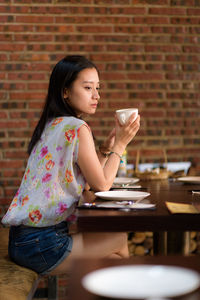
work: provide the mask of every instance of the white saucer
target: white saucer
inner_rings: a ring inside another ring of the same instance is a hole
[[[106,201],[108,202],[96,203],[97,208],[98,207],[106,208],[110,208],[127,209],[151,209],[155,208],[155,204],[149,203],[135,203],[131,204],[123,203],[123,201],[122,201],[118,202],[110,201]],[[124,201],[124,202],[128,202],[126,201]]]
[[[139,181],[139,179],[137,178],[121,177],[116,177],[114,180],[113,184],[120,184],[118,185],[123,184],[133,184]]]

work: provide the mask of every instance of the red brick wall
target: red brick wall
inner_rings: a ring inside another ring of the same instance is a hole
[[[26,164],[27,156],[26,151],[28,142],[41,110],[46,93],[50,70],[57,61],[67,54],[83,54],[93,60],[100,68],[102,85],[101,100],[97,114],[89,120],[96,136],[100,139],[106,136],[113,124],[114,110],[123,107],[138,107],[141,115],[141,129],[134,141],[128,147],[128,158],[130,163],[135,163],[136,149],[141,149],[142,161],[148,161],[163,160],[161,149],[166,148],[168,161],[187,160],[193,160],[200,167],[200,80],[200,0],[67,0],[0,0],[0,150],[0,216],[4,213],[20,182]]]

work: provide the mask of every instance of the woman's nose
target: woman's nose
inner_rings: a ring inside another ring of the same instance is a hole
[[[93,93],[93,98],[97,99],[98,101],[100,98],[100,96],[98,91],[96,90],[94,90]]]

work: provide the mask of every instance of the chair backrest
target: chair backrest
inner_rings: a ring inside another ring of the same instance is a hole
[[[1,227],[0,230],[0,253],[7,253],[8,247],[9,230],[9,228],[5,228]]]

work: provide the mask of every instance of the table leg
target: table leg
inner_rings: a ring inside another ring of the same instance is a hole
[[[154,255],[167,255],[167,232],[154,232],[153,235],[153,251]]]
[[[179,231],[171,231],[167,233],[167,254],[177,254],[184,255],[186,250],[186,242],[185,238],[186,238],[185,232]]]
[[[189,247],[190,241],[190,234],[189,232],[175,231],[170,231],[168,232],[154,232],[154,236],[153,251],[154,255],[170,255],[174,254],[185,255],[189,255],[190,245]]]

